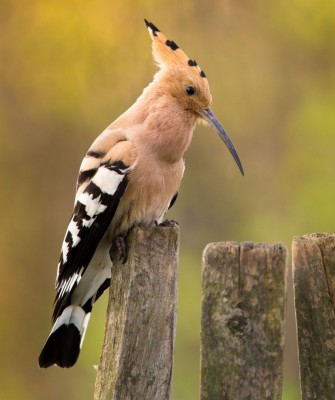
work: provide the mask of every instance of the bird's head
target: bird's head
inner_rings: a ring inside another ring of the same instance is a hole
[[[153,57],[160,69],[160,76],[164,76],[164,85],[163,90],[171,95],[181,104],[184,109],[193,113],[198,117],[203,119],[209,123],[209,125],[217,131],[231,153],[241,172],[244,176],[243,168],[237,153],[229,137],[222,126],[219,122],[210,108],[212,98],[209,87],[208,81],[204,72],[199,66],[195,60],[189,58],[185,53],[174,41],[170,40],[152,23],[144,20],[152,40]]]

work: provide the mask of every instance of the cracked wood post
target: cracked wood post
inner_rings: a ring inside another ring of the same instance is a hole
[[[136,227],[131,230],[127,238],[128,260],[125,264],[120,263],[118,254],[113,251],[112,258],[114,263],[112,271],[112,278],[107,313],[104,342],[96,380],[94,400],[126,400],[130,399],[153,400],[170,400],[174,344],[176,321],[177,289],[177,274],[179,243],[179,226],[175,227],[152,227],[146,228]]]
[[[284,338],[286,294],[287,249],[283,244],[270,245],[262,243],[247,242],[239,244],[235,242],[210,243],[205,249],[203,257],[202,288],[201,376],[201,400],[280,400],[282,391]]]
[[[292,247],[293,269],[293,276],[295,295],[295,305],[297,325],[300,372],[301,388],[303,400],[315,399],[320,400],[330,400],[335,398],[335,275],[335,234],[312,234],[294,238]]]

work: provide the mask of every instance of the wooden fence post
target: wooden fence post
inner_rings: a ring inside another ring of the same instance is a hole
[[[128,248],[128,261],[123,265],[115,253],[114,260],[103,347],[96,382],[94,400],[128,400],[132,399],[151,400],[169,400],[170,396],[176,319],[177,287],[177,271],[179,244],[179,227],[157,227],[143,228],[137,227],[132,229],[127,238]]]
[[[284,338],[284,326],[286,299],[287,248],[279,243],[271,246],[266,244],[223,242],[209,244],[205,249],[203,258],[202,291],[203,298],[202,307],[201,362],[201,400],[281,400]]]
[[[295,304],[297,324],[301,386],[303,400],[331,400],[335,398],[335,235],[321,234],[312,234],[294,238],[292,247],[293,269],[293,276],[295,295]]]

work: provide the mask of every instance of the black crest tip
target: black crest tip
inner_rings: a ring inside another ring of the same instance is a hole
[[[191,66],[197,66],[197,62],[194,60],[189,59],[188,61],[188,65]]]
[[[168,40],[164,43],[174,51],[178,49],[179,47],[174,41]]]
[[[160,32],[158,28],[152,23],[145,19],[144,20],[144,21],[148,29],[151,29],[154,35],[157,36],[157,32]]]

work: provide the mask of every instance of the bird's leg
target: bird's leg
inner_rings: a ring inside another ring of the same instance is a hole
[[[179,225],[179,223],[177,221],[173,220],[168,220],[168,219],[164,221],[159,224],[156,221],[157,226],[168,227],[174,227]]]
[[[127,260],[128,254],[125,240],[125,236],[121,235],[120,235],[116,237],[114,241],[118,249],[120,255],[120,259],[122,262],[123,265]]]

